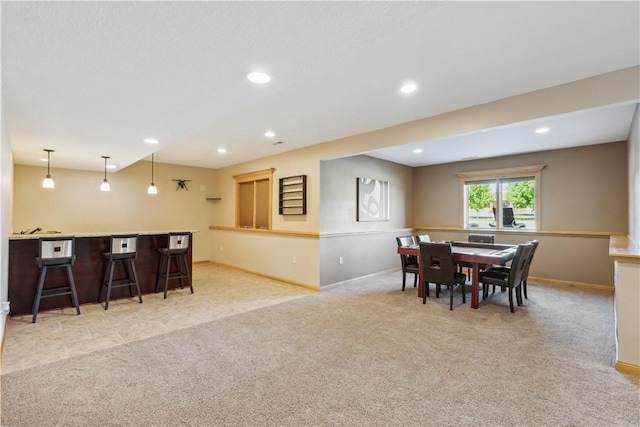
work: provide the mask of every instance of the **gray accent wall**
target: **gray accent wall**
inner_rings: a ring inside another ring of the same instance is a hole
[[[320,240],[319,244],[320,266],[320,286],[343,281],[399,267],[400,263],[396,250],[395,236],[412,233],[406,227],[412,223],[412,195],[413,168],[363,155],[358,156],[322,161],[320,167]],[[390,188],[390,220],[382,221],[360,222],[356,220],[357,201],[356,180],[359,177],[388,181]],[[339,264],[342,256],[343,263]]]

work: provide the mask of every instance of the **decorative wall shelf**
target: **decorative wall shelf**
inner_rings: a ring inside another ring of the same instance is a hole
[[[211,201],[218,201],[222,199],[219,197],[207,197],[206,200]]]
[[[306,215],[306,175],[299,175],[282,178],[279,181],[279,214],[284,215]]]

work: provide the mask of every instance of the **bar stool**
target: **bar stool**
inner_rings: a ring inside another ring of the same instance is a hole
[[[64,238],[55,237],[51,238],[39,238],[39,255],[35,259],[36,264],[41,268],[32,310],[33,315],[32,319],[32,323],[36,323],[37,316],[40,304],[42,298],[54,297],[64,295],[71,295],[72,305],[76,308],[77,316],[81,314],[74,280],[71,267],[76,258],[74,253],[75,243],[75,237],[66,237]],[[68,285],[60,286],[44,289],[44,284],[47,272],[49,268],[57,268],[65,266],[68,280]]]
[[[164,290],[164,297],[166,300],[169,280],[178,279],[181,288],[183,288],[183,279],[186,278],[192,294],[194,294],[187,256],[189,248],[189,233],[168,233],[168,248],[158,248],[160,255],[160,260],[155,289],[156,294],[159,288],[160,280],[164,279],[165,283]],[[177,271],[171,272],[171,261],[176,260]],[[184,271],[182,267],[182,262],[184,265]]]
[[[98,300],[100,304],[103,291],[106,287],[106,293],[105,310],[108,309],[112,288],[123,287],[128,287],[130,295],[133,298],[133,288],[135,286],[140,303],[143,303],[136,269],[134,261],[137,255],[137,235],[134,234],[130,235],[114,235],[110,237],[110,243],[111,251],[103,254],[107,262],[103,281]],[[126,277],[114,280],[114,270],[117,263],[124,264],[127,275]]]

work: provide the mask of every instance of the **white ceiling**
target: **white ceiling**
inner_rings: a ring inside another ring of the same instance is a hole
[[[640,2],[73,2],[1,2],[3,120],[9,131],[15,164],[40,165],[44,147],[54,149],[51,166],[74,169],[103,170],[102,154],[111,156],[111,163],[123,168],[156,152],[157,162],[217,168],[500,99],[640,64]],[[413,166],[622,140],[628,135],[634,105],[623,105],[561,116],[471,134],[371,152],[370,155]],[[267,85],[256,85],[245,78],[253,70],[267,71],[273,79]],[[406,80],[415,82],[419,89],[410,95],[398,91]],[[531,131],[541,124],[553,129],[541,137]],[[412,154],[412,148],[426,143],[423,155]],[[149,136],[161,141],[155,147],[142,142]],[[276,132],[274,140],[262,136],[267,129]],[[228,150],[224,156],[216,152],[221,146]]]

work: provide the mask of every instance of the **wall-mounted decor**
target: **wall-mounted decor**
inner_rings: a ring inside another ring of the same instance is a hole
[[[389,182],[366,178],[356,178],[357,184],[357,195],[358,199],[357,214],[357,221],[382,221],[389,220]]]
[[[177,191],[181,189],[184,189],[188,191],[187,182],[191,182],[193,180],[181,179],[174,179],[172,181],[178,182],[176,190]]]
[[[299,175],[279,179],[279,214],[284,215],[306,215],[306,175]]]

